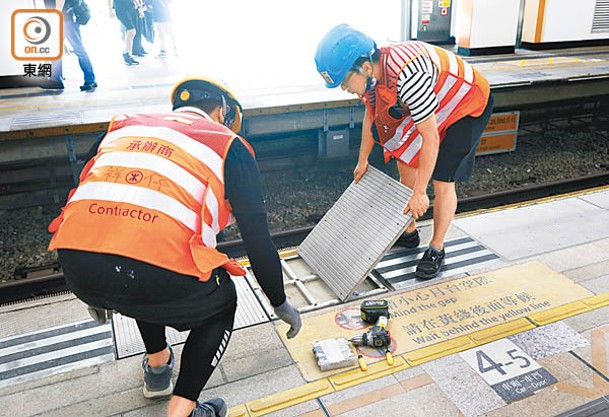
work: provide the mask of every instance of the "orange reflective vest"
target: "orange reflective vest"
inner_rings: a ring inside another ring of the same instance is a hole
[[[422,139],[409,113],[398,119],[389,114],[389,109],[398,102],[397,89],[398,78],[404,67],[416,58],[422,55],[429,57],[438,70],[439,75],[433,90],[438,100],[439,105],[435,113],[441,140],[445,137],[446,129],[457,121],[466,116],[478,117],[483,113],[488,101],[490,90],[488,82],[475,68],[449,51],[426,43],[413,41],[389,46],[381,48],[380,64],[382,69],[382,78],[375,88],[375,98],[373,104],[369,92],[362,99],[367,106],[368,114],[375,123],[378,132],[380,143],[385,149],[386,163],[392,156],[411,166],[418,166],[419,151],[422,144]]]
[[[230,204],[225,198],[224,181],[224,166],[229,147],[236,138],[242,141],[253,154],[252,147],[227,128],[208,119],[201,114],[180,111],[166,114],[141,114],[114,121],[99,146],[97,155],[88,162],[81,173],[79,186],[72,191],[60,216],[49,225],[49,231],[54,233],[48,250],[61,248],[120,255],[141,261],[182,274],[198,277],[202,281],[208,281],[214,268],[223,266],[236,276],[239,271],[229,269],[236,264],[216,249],[216,234],[233,221]]]

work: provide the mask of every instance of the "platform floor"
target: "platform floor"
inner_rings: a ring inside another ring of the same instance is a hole
[[[272,0],[278,13],[299,13],[303,21],[290,24],[274,18],[257,18],[255,26],[247,13],[257,13],[259,5],[242,3],[234,25],[241,28],[230,33],[213,22],[201,29],[212,38],[211,33],[220,32],[218,42],[206,42],[207,37],[193,36],[188,28],[201,24],[197,12],[207,16],[223,16],[225,9],[186,10],[175,16],[174,28],[179,42],[179,55],[172,54],[166,59],[154,59],[159,45],[145,45],[150,53],[142,59],[140,66],[124,66],[121,55],[122,42],[116,19],[108,17],[104,2],[95,5],[94,19],[82,29],[85,42],[91,46],[93,39],[103,39],[88,48],[99,86],[94,93],[81,93],[78,87],[84,82],[75,54],[64,56],[65,90],[59,94],[36,87],[0,90],[0,133],[61,126],[106,123],[116,114],[168,110],[171,87],[181,78],[195,74],[208,74],[222,78],[233,90],[247,111],[263,112],[271,108],[293,107],[322,103],[329,107],[357,98],[339,89],[328,90],[316,70],[313,58],[317,41],[323,34],[325,29],[337,24],[331,16],[339,16],[376,37],[378,43],[382,45],[399,38],[399,20],[388,24],[374,26],[353,11],[366,6],[363,0],[353,0],[346,9],[345,3],[324,4],[322,17],[310,3],[301,5],[302,9],[286,10],[282,2]],[[550,81],[609,76],[609,47],[589,47],[538,52],[520,49],[516,53],[489,57],[467,57],[489,80],[493,88],[509,88]],[[392,1],[387,7],[399,9],[399,2]]]
[[[495,257],[492,262],[445,269],[441,277],[375,296],[419,305],[417,314],[389,321],[397,346],[392,367],[373,355],[366,356],[369,366],[367,373],[353,367],[316,375],[300,356],[319,329],[315,326],[322,318],[357,308],[359,301],[335,305],[305,313],[302,333],[290,343],[283,337],[284,325],[270,320],[236,330],[227,351],[200,398],[223,396],[231,408],[230,416],[366,416],[382,414],[396,416],[577,416],[606,415],[609,411],[609,188],[459,217],[451,228],[449,240],[474,241]],[[69,294],[0,307],[0,416],[165,416],[167,401],[147,401],[142,394],[141,353],[115,360],[113,326],[93,326],[82,303]],[[425,297],[467,290],[482,292],[480,302],[455,295],[423,312]],[[479,313],[484,326],[477,330],[458,325],[456,320]],[[430,224],[422,224],[423,245],[430,239]],[[306,303],[289,292],[290,298],[302,309]],[[415,338],[415,325],[420,327],[422,339]],[[183,345],[174,346],[178,359]],[[417,339],[421,347],[406,347]],[[487,292],[475,287],[489,284]],[[469,256],[476,257],[479,250],[471,250]],[[324,337],[337,337],[329,332]]]

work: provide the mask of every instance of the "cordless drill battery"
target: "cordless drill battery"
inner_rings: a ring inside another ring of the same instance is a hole
[[[389,304],[387,300],[364,300],[360,306],[360,313],[362,320],[369,324],[376,324],[379,318],[382,317],[389,319]]]

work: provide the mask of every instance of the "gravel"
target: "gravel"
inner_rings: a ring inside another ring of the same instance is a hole
[[[457,190],[459,197],[468,197],[553,181],[607,172],[609,168],[609,132],[605,130],[590,130],[574,133],[557,130],[545,134],[521,137],[514,152],[477,157],[473,175],[469,183],[457,185]],[[262,174],[270,231],[275,232],[314,225],[341,195],[351,182],[357,156],[355,150],[349,157],[331,160],[318,160],[313,164],[295,164],[289,168],[278,170],[265,169]],[[0,213],[0,283],[13,278],[15,268],[45,265],[56,261],[56,254],[46,250],[50,237],[45,227],[59,213],[60,205],[46,205],[5,211]],[[369,163],[398,179],[395,163],[383,164],[380,148],[376,146]],[[239,238],[237,227],[231,225],[225,232],[225,240]]]

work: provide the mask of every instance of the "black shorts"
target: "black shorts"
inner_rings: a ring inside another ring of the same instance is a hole
[[[114,6],[116,15],[118,19],[122,24],[126,30],[130,30],[135,29],[137,24],[137,20],[139,17],[139,13],[131,0],[115,0]]]
[[[493,97],[491,92],[488,100],[487,105],[482,115],[478,117],[465,117],[459,120],[448,128],[444,139],[441,143],[435,168],[431,178],[434,180],[445,182],[464,182],[470,179],[473,168],[476,151],[480,141],[481,136],[490,118],[493,110]]]
[[[100,308],[113,309],[126,316],[150,323],[169,326],[181,331],[198,327],[209,318],[221,312],[231,313],[236,307],[237,297],[234,283],[224,269],[220,268],[214,271],[210,280],[202,283],[195,277],[180,274],[139,261],[121,256],[63,249],[58,249],[58,257],[68,286],[78,298],[89,305]]]

